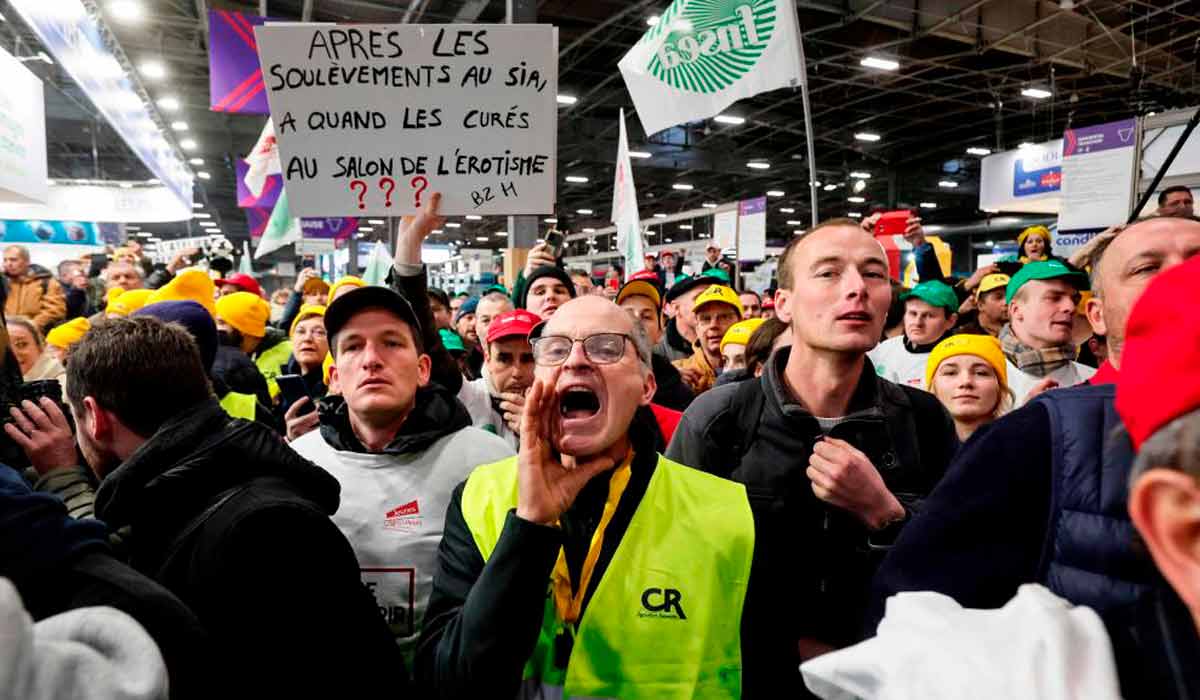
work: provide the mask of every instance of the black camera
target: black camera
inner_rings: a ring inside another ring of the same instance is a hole
[[[17,387],[16,396],[8,396],[0,405],[3,414],[0,418],[0,426],[15,423],[11,413],[11,408],[21,408],[21,403],[27,400],[39,405],[39,400],[44,397],[52,400],[64,415],[73,435],[76,430],[72,415],[63,400],[61,383],[54,379],[25,382]],[[19,469],[29,466],[28,458],[20,447],[9,438],[6,432],[0,427],[0,462]]]

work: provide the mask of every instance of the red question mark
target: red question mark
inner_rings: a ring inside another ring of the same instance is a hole
[[[416,189],[414,206],[419,207],[421,206],[421,195],[429,185],[427,178],[423,176],[415,176],[410,182],[410,186]],[[420,185],[418,188],[418,181]]]
[[[364,197],[368,187],[367,183],[361,180],[353,180],[349,183],[349,187],[352,191],[356,191],[356,185],[361,185],[361,190],[358,190],[358,209],[365,209]]]
[[[389,209],[392,205],[391,196],[394,191],[396,184],[392,178],[388,177],[380,178],[379,187],[385,190],[385,207]]]

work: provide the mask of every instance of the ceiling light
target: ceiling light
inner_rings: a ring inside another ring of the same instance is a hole
[[[173,130],[178,131],[186,131],[190,128],[186,121],[173,121],[170,126]]]
[[[556,95],[556,102],[561,105],[573,105],[577,103],[578,99],[576,96],[561,94]]]
[[[481,220],[483,216],[477,215],[466,215],[464,218],[467,220],[476,221]]]
[[[795,229],[797,230],[793,230],[793,235],[796,236],[800,235],[804,233],[804,229]]]
[[[718,207],[717,203],[706,202],[702,204],[703,209],[704,208],[710,209],[714,209]]]
[[[196,173],[200,179],[207,180],[211,179],[211,174],[206,171],[200,171]]]
[[[475,239],[478,242],[487,242],[490,240],[489,237],[485,236],[476,236]]]
[[[494,233],[494,236],[499,237],[507,237],[509,232],[505,231],[498,231]]]
[[[166,75],[166,69],[162,62],[155,60],[149,60],[142,63],[140,71],[143,76],[150,79],[163,79]]]
[[[670,238],[665,238],[664,241],[666,243],[672,243],[674,239]]]
[[[571,175],[564,178],[566,182],[573,183],[578,183],[580,184],[589,182],[589,177],[583,176]]]
[[[51,179],[47,179],[47,185],[50,186],[54,186],[57,184],[55,180]]]
[[[652,216],[655,218],[666,218],[667,216],[666,214],[662,213],[656,213]]]
[[[865,198],[858,196],[851,196],[847,197],[847,201],[853,203],[865,203]]]
[[[679,229],[684,230],[689,230],[689,231],[693,229],[693,226],[689,224],[683,224],[679,226]]]
[[[846,215],[851,218],[862,218],[862,214],[858,212],[850,212]]]
[[[1052,92],[1038,87],[1032,87],[1023,88],[1020,95],[1034,99],[1045,99],[1052,96]]]
[[[384,225],[387,221],[380,219],[368,219],[366,223],[373,225]]]
[[[837,189],[837,185],[832,184],[828,184],[823,187],[824,191],[832,191],[836,189]]]
[[[1024,150],[1036,148],[1035,144],[1028,142],[1021,142],[1018,146],[1018,150]]]
[[[686,191],[690,191],[694,189],[693,185],[685,183],[674,183],[671,188],[675,190]]]
[[[576,213],[583,216],[589,216],[594,213],[592,209],[577,209]]]
[[[899,63],[892,59],[870,56],[860,60],[860,65],[864,67],[878,69],[888,71],[896,71],[899,67]]]
[[[200,202],[194,202],[192,206],[193,206],[193,209],[202,209],[204,205]]]
[[[942,180],[938,182],[938,186],[944,188],[955,188],[959,185],[957,182],[946,180]]]
[[[989,155],[993,152],[990,149],[981,147],[969,147],[965,150],[967,154],[976,156],[980,156],[980,157]]]
[[[121,182],[119,186],[123,189],[130,189],[133,187],[132,183],[125,182]]]
[[[582,231],[584,233],[593,233],[597,230],[594,228],[583,228]]]
[[[747,163],[747,167],[752,169],[763,170],[769,169],[771,167],[769,163],[764,161],[752,161]]]
[[[180,141],[179,145],[184,149],[189,151],[197,149],[198,145],[196,141],[192,139],[188,138]]]
[[[461,227],[461,223],[455,222],[447,222],[445,225],[446,228],[452,228],[456,229]]]
[[[359,232],[369,233],[374,231],[374,227],[364,226],[360,226],[358,229]]]
[[[786,207],[782,207],[778,210],[783,213],[791,214],[795,213],[795,209],[794,208]]]
[[[202,212],[197,212],[193,214],[193,218],[198,219],[207,219],[212,218],[210,214]]]
[[[785,196],[785,192],[780,190],[770,190],[766,192],[766,196],[778,198]]]
[[[803,222],[799,220],[788,220],[785,224],[794,226],[803,225]]]
[[[880,141],[881,137],[879,134],[868,132],[859,132],[854,134],[854,138],[860,141],[869,142],[876,142]]]
[[[181,105],[177,97],[171,96],[164,96],[157,101],[158,106],[164,110],[169,112],[173,112],[179,110]]]
[[[444,232],[440,229],[436,229],[432,231],[431,230],[431,235],[440,235]]]
[[[933,202],[922,202],[918,205],[922,208],[927,209],[937,209],[937,203]]]
[[[737,116],[721,114],[713,118],[714,122],[731,125],[740,125],[745,122],[745,118]]]
[[[651,15],[645,19],[647,25],[653,27],[657,25],[660,19],[658,15]]]
[[[650,152],[640,151],[629,151],[628,154],[631,158],[647,159],[653,156]]]
[[[205,161],[201,158],[189,158],[189,163],[193,165],[203,165]]]
[[[985,241],[985,245],[989,247],[995,247],[995,241],[991,240]]]
[[[849,172],[849,176],[852,178],[859,179],[863,180],[872,178],[870,172],[858,171]]]
[[[142,17],[143,9],[140,3],[133,0],[113,0],[107,4],[107,8],[110,14],[116,19],[129,22],[139,21]]]
[[[554,217],[543,218],[543,223],[556,224],[558,221],[558,219]]]
[[[866,182],[862,180],[856,180],[852,188],[855,193],[859,193],[866,189]]]

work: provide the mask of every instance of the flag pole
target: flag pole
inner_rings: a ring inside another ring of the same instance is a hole
[[[810,175],[811,223],[813,227],[817,225],[819,216],[818,202],[817,172],[815,159],[814,132],[808,89],[806,57],[804,53],[802,36],[797,29],[797,43],[800,49],[800,60],[801,78],[800,85],[802,100]]]

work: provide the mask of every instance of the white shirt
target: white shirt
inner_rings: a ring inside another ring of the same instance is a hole
[[[1014,408],[1024,405],[1029,393],[1038,383],[1047,378],[1051,378],[1058,382],[1060,388],[1067,388],[1081,384],[1091,378],[1097,370],[1073,361],[1042,377],[1020,371],[1011,361],[1006,359],[1008,384],[1014,395]]]
[[[867,353],[879,376],[894,383],[918,389],[926,389],[925,384],[926,366],[930,353],[912,353],[904,347],[904,335],[899,335],[883,341],[873,349]]]
[[[407,657],[413,652],[431,590],[446,513],[454,489],[468,477],[475,467],[511,457],[515,452],[498,437],[469,426],[439,439],[422,452],[402,455],[351,452],[334,450],[315,429],[290,444],[296,452],[330,472],[341,484],[341,504],[332,519],[354,548],[364,584],[373,592],[377,604]]]
[[[492,404],[488,379],[485,372],[484,376],[470,382],[464,381],[457,397],[466,408],[471,417],[473,426],[498,436],[506,442],[515,452],[518,448],[518,435],[512,431],[504,420],[502,415],[495,410]]]

